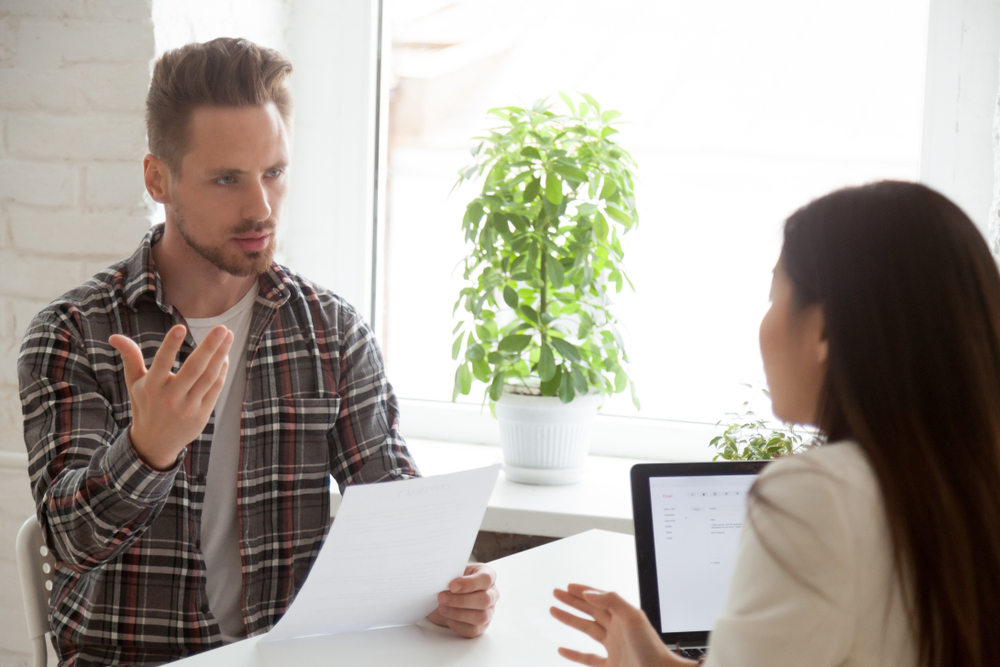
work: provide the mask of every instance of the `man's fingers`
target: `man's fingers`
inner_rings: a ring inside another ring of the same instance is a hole
[[[475,625],[445,617],[449,628],[457,634],[463,637],[470,638],[474,638],[482,635],[486,628],[483,626]]]
[[[606,630],[597,623],[577,616],[555,606],[550,607],[550,614],[559,621],[577,630],[586,634],[598,642],[602,642],[606,634]]]
[[[500,595],[495,587],[489,589],[467,594],[456,594],[448,592],[441,592],[438,596],[438,602],[443,605],[455,608],[474,609],[486,609],[494,606]]]
[[[449,620],[483,627],[488,626],[491,621],[493,613],[493,608],[479,609],[472,609],[458,608],[446,606],[439,606],[437,610],[441,615]]]
[[[186,328],[182,325],[175,325],[168,332],[155,356],[149,370],[149,381],[157,385],[161,385],[166,382],[172,370],[174,362],[186,335]]]
[[[486,590],[492,587],[495,583],[496,579],[496,572],[491,568],[483,564],[473,564],[466,567],[465,575],[457,578],[450,582],[448,590],[452,593],[468,593]]]
[[[118,351],[122,359],[126,384],[129,389],[140,379],[147,373],[143,356],[140,348],[134,341],[124,335],[114,334],[109,339],[109,344]]]
[[[173,380],[173,390],[180,394],[188,394],[194,385],[202,376],[211,363],[213,358],[220,349],[225,348],[224,354],[228,354],[228,349],[232,342],[228,331],[222,324],[214,327],[184,362]]]
[[[210,406],[214,409],[223,388],[227,379],[228,359],[226,359],[220,372],[215,381],[201,399],[202,406]]]
[[[191,399],[204,401],[208,392],[219,378],[225,379],[228,368],[228,355],[234,335],[228,331],[222,345],[218,347],[206,367],[188,391],[188,395]]]
[[[593,654],[586,654],[567,648],[561,647],[557,650],[561,656],[575,662],[592,667],[600,667],[606,664],[606,659]]]

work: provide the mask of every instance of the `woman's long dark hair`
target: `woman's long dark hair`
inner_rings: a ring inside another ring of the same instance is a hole
[[[919,649],[921,667],[997,667],[1000,661],[1000,272],[981,234],[958,206],[931,189],[914,183],[883,182],[836,191],[805,206],[787,220],[780,263],[792,282],[795,305],[821,305],[829,347],[829,362],[817,424],[829,441],[851,438],[859,443],[870,461],[882,491],[897,567]]]

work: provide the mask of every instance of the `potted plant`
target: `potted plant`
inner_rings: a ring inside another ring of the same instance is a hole
[[[804,435],[788,423],[783,429],[772,428],[753,411],[752,403],[758,392],[770,400],[769,390],[765,387],[757,388],[747,383],[754,395],[742,404],[740,412],[728,413],[725,419],[718,422],[716,426],[725,425],[725,430],[710,441],[710,446],[718,450],[712,461],[720,459],[728,461],[751,460],[770,460],[796,453],[814,444],[815,440],[806,441]]]
[[[457,185],[486,176],[480,194],[468,204],[462,226],[470,251],[464,262],[465,285],[452,312],[464,311],[454,330],[453,358],[460,361],[455,374],[453,397],[470,393],[474,379],[487,385],[486,393],[499,421],[508,479],[537,483],[568,483],[580,479],[589,446],[590,426],[603,397],[630,389],[637,409],[639,402],[627,369],[627,357],[609,297],[631,283],[623,267],[622,235],[636,227],[638,220],[633,192],[635,161],[615,140],[617,111],[603,110],[589,94],[575,105],[569,96],[559,93],[569,113],[558,113],[543,99],[529,109],[512,106],[492,109],[488,113],[500,121],[472,150],[475,161],[461,172]]]

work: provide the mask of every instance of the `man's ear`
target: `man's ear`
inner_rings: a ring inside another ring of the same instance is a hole
[[[161,204],[170,204],[170,173],[166,163],[150,154],[147,154],[143,161],[145,186],[151,198],[155,201]]]

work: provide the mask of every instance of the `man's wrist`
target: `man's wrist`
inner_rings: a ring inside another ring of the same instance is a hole
[[[168,472],[175,468],[182,459],[182,455],[186,452],[186,447],[182,448],[173,458],[168,461],[166,456],[161,459],[152,457],[137,446],[133,434],[133,425],[129,424],[126,433],[126,439],[129,447],[136,457],[144,464],[156,472],[163,473]]]

